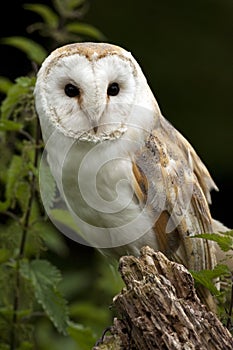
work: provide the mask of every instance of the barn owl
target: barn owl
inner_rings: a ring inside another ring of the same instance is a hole
[[[78,43],[64,46],[53,51],[45,60],[39,72],[35,89],[35,101],[47,152],[49,165],[63,199],[76,224],[81,235],[91,245],[96,247],[106,254],[117,258],[126,254],[138,255],[141,247],[147,245],[162,252],[169,258],[193,270],[212,269],[216,263],[215,248],[211,241],[190,237],[203,232],[214,232],[215,221],[212,219],[209,208],[211,190],[217,188],[207,169],[190,144],[162,115],[156,100],[149,87],[140,66],[129,52],[117,46],[104,43]],[[208,294],[205,290],[205,302],[210,304]]]

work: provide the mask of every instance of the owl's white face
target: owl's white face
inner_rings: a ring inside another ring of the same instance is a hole
[[[72,44],[56,50],[46,59],[39,73],[36,88],[36,106],[40,116],[44,116],[48,121],[66,136],[81,140],[97,141],[106,139],[117,138],[127,130],[127,125],[130,121],[130,115],[132,107],[135,103],[140,104],[140,100],[146,102],[148,93],[146,81],[139,67],[136,62],[128,52],[116,46],[105,44],[98,44],[85,43],[81,44]]]

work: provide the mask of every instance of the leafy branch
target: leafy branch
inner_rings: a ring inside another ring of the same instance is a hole
[[[20,262],[24,257],[25,246],[29,228],[30,222],[30,216],[32,208],[32,205],[34,198],[36,190],[36,175],[32,172],[30,175],[29,183],[30,189],[30,193],[25,213],[22,222],[22,233],[19,251],[18,256],[16,259],[16,279],[15,294],[13,304],[13,312],[12,325],[11,338],[10,349],[12,350],[16,348],[16,342],[15,344],[16,338],[17,324],[18,322],[17,315],[19,307],[19,301],[20,279]],[[39,122],[37,117],[36,124],[36,136],[35,143],[34,160],[33,165],[35,169],[37,169],[38,163],[39,153],[40,133]]]
[[[93,26],[82,21],[82,19],[88,8],[88,1],[71,1],[53,0],[53,9],[43,4],[25,4],[24,9],[35,13],[41,17],[42,21],[31,24],[27,29],[29,33],[39,32],[40,36],[49,39],[49,50],[53,49],[56,47],[73,42],[79,42],[84,40],[101,41],[105,41],[106,39],[102,32]],[[1,43],[15,47],[24,52],[31,61],[40,65],[47,55],[47,50],[41,45],[30,38],[15,36],[1,39]]]

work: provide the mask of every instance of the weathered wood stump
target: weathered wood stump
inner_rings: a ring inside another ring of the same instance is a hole
[[[110,330],[111,335],[105,336],[102,343],[92,349],[95,350],[111,349],[115,350],[148,350],[152,349],[171,350],[189,350],[193,349],[204,350],[233,350],[233,338],[229,332],[212,312],[209,312],[196,295],[193,278],[184,266],[170,261],[161,252],[156,252],[148,247],[143,247],[139,258],[132,256],[125,256],[120,259],[120,264],[119,269],[126,286],[113,300],[113,304],[119,317],[114,319],[114,323]]]

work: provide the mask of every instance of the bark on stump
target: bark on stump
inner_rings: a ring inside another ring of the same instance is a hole
[[[120,259],[120,264],[119,269],[126,286],[113,300],[113,304],[120,318],[114,318],[114,323],[110,330],[111,335],[104,337],[103,341],[97,346],[92,350],[114,349],[112,350],[148,350],[152,349],[171,350],[189,350],[193,349],[204,350],[233,350],[233,338],[229,332],[212,312],[209,312],[206,307],[202,305],[195,291],[193,278],[184,266],[170,261],[161,252],[156,252],[148,247],[143,247],[139,258],[132,256],[125,256]]]

